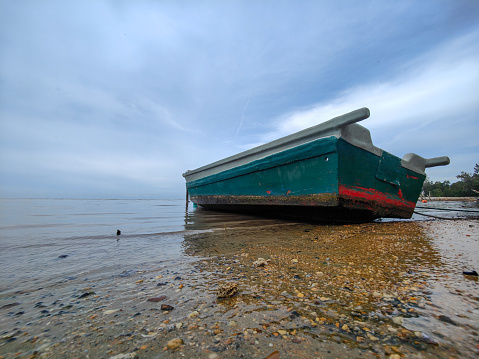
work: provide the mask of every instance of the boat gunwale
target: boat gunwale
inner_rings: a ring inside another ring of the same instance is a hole
[[[370,131],[366,128],[356,123],[369,117],[370,113],[369,109],[365,107],[337,117],[317,125],[237,154],[187,172],[182,174],[186,181],[187,185],[193,182],[240,167],[271,156],[300,146],[305,144],[334,136],[338,139],[342,139],[354,146],[372,153],[380,157],[385,151],[373,145],[371,138]],[[450,163],[449,157],[445,156],[427,159],[413,153],[407,153],[399,160],[402,167],[425,176],[425,168],[446,165]]]
[[[361,108],[306,129],[270,142],[214,162],[196,169],[188,171],[182,174],[188,182],[195,179],[187,179],[203,172],[207,172],[202,177],[221,172],[230,168],[219,169],[237,161],[237,164],[231,168],[239,166],[268,156],[310,142],[323,138],[332,136],[341,137],[341,130],[367,118],[371,115],[368,108]],[[354,127],[361,128],[360,132],[368,131],[370,146],[374,147],[370,141],[369,131],[365,127],[358,125]],[[372,148],[373,151],[378,148]]]

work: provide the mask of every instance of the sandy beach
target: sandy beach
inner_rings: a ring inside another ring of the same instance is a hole
[[[448,221],[413,221],[334,226],[280,222],[258,226],[251,222],[227,223],[221,228],[185,236],[182,246],[186,259],[162,263],[145,270],[121,273],[107,281],[76,279],[31,291],[10,293],[0,298],[0,358],[193,358],[342,358],[475,358],[479,353],[479,290],[477,276],[463,275],[463,271],[477,270],[479,263],[479,224],[476,219]],[[231,297],[218,298],[218,291],[227,284],[234,289]]]

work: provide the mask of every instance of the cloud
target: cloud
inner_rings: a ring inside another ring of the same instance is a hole
[[[359,107],[369,106],[373,115],[363,123],[370,129],[375,143],[396,154],[413,151],[428,157],[446,153],[463,168],[448,168],[443,174],[450,177],[470,167],[478,148],[473,134],[477,129],[477,64],[478,53],[477,6],[472,2],[443,1],[440,5],[410,1],[392,4],[381,1],[359,2],[245,2],[241,1],[180,3],[173,1],[85,1],[81,3],[48,0],[43,2],[3,2],[0,6],[0,181],[1,195],[20,196],[25,192],[32,195],[97,196],[183,196],[184,184],[181,173],[238,152],[255,144],[275,139]]]
[[[312,105],[310,108],[297,110],[286,114],[277,119],[277,128],[263,136],[258,143],[247,146],[254,146],[293,133],[362,107],[368,107],[371,111],[371,117],[361,123],[371,131],[375,144],[401,156],[408,152],[417,152],[424,157],[452,154],[455,172],[448,169],[450,179],[452,173],[456,173],[460,168],[465,169],[463,160],[454,165],[454,152],[461,151],[472,153],[477,157],[478,150],[477,137],[472,134],[479,133],[479,104],[477,95],[479,91],[479,67],[477,63],[479,56],[479,30],[441,45],[435,49],[412,60],[402,66],[402,71],[392,78],[380,82],[364,83],[347,89],[330,100]]]

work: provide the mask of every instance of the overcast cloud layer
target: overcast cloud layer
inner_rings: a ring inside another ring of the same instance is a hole
[[[452,180],[462,171],[472,172],[474,165],[479,162],[479,2],[474,0],[400,1],[50,1],[0,1],[0,197],[137,198],[183,198],[185,190],[182,173],[254,146],[300,130],[361,107],[369,107],[372,117],[360,123],[371,131],[374,144],[401,157],[409,151],[425,157],[449,155],[452,165],[427,170],[433,180]]]

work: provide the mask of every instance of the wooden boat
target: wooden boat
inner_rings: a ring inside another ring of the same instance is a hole
[[[369,130],[356,123],[369,117],[370,113],[367,108],[362,108],[307,129],[185,173],[187,193],[194,203],[208,209],[299,217],[306,219],[353,222],[368,221],[381,217],[411,218],[425,179],[425,168],[450,164],[448,156],[426,159],[416,154],[408,153],[401,159],[373,145]]]

